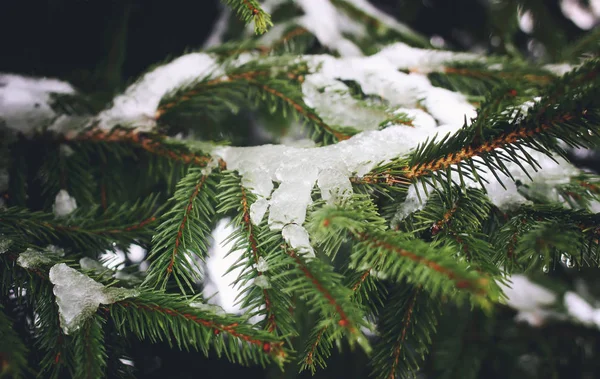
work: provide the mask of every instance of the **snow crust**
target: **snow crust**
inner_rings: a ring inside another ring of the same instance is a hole
[[[75,210],[77,206],[75,198],[71,197],[67,191],[63,189],[61,189],[56,196],[55,201],[53,208],[54,213],[57,217],[61,217],[66,216]]]
[[[329,101],[320,97],[315,97],[310,88],[321,83],[327,83],[321,87],[331,85],[331,79],[353,80],[358,83],[365,94],[379,96],[386,100],[392,107],[401,107],[414,109],[423,107],[441,124],[448,124],[457,129],[472,118],[476,117],[476,110],[467,100],[464,95],[441,88],[433,86],[425,75],[414,73],[408,74],[398,71],[398,66],[402,65],[400,53],[394,54],[388,52],[387,54],[379,53],[368,57],[354,58],[336,58],[324,55],[306,57],[315,73],[307,76],[303,88],[306,103],[310,106],[316,106],[317,101],[327,101],[324,105],[320,103],[319,107],[335,106],[335,98]]]
[[[0,236],[0,254],[3,254],[7,252],[12,244],[13,241],[10,239],[3,237],[5,236]]]
[[[50,270],[49,277],[54,286],[53,291],[56,297],[56,301],[59,308],[59,313],[61,326],[65,334],[72,334],[82,327],[87,319],[95,313],[100,304],[109,304],[139,295],[139,291],[134,289],[106,287],[63,263],[60,263],[53,266]]]
[[[557,299],[556,294],[541,286],[532,282],[525,275],[513,275],[509,278],[512,283],[507,285],[500,282],[498,283],[507,297],[506,304],[512,308],[520,311],[515,318],[519,321],[524,321],[533,326],[541,326],[544,322],[550,312],[547,307],[555,303]]]
[[[485,58],[479,54],[416,48],[403,43],[396,43],[384,47],[377,55],[387,60],[398,69],[414,71],[422,74],[426,74],[442,70],[446,63],[459,61],[463,62],[468,61],[479,61],[483,62]]]
[[[282,231],[282,235],[285,241],[293,248],[299,253],[307,257],[315,257],[314,251],[310,243],[308,232],[307,233],[306,229],[296,224],[288,224],[283,227]]]
[[[126,89],[124,93],[114,99],[112,107],[100,113],[98,118],[100,128],[110,129],[116,125],[135,127],[141,130],[151,130],[155,125],[155,114],[161,98],[166,94],[192,81],[210,76],[219,76],[224,73],[213,57],[204,53],[191,53],[182,56],[165,65],[160,66],[147,73],[138,81]]]
[[[296,4],[301,7],[305,14],[298,21],[298,23],[315,35],[320,43],[336,51],[343,56],[363,56],[361,50],[351,41],[343,37],[343,24],[340,23],[339,12],[329,0],[296,0]]]
[[[271,285],[267,277],[263,275],[260,275],[255,278],[253,282],[254,284],[255,285],[263,289],[266,289],[271,288]]]
[[[54,261],[51,256],[57,254],[46,253],[30,248],[19,254],[17,261],[17,263],[19,266],[29,270],[42,268],[45,266],[51,265]]]
[[[269,269],[267,261],[266,261],[263,256],[259,257],[256,267],[257,271],[260,272],[265,272]]]
[[[74,94],[75,90],[70,84],[56,79],[46,78],[32,78],[19,75],[0,73],[0,121],[4,121],[5,125],[9,128],[27,135],[44,126],[48,126],[57,115],[50,106],[51,94]]]
[[[236,302],[236,298],[242,289],[238,287],[234,286],[233,282],[241,275],[242,269],[239,267],[228,272],[229,268],[235,264],[241,257],[244,250],[242,249],[235,250],[233,241],[227,239],[234,231],[233,226],[229,225],[230,219],[223,219],[218,222],[212,233],[212,237],[213,241],[210,245],[206,262],[206,266],[208,274],[204,284],[203,295],[210,304],[218,304],[228,313],[238,314],[242,312],[240,305]]]
[[[564,295],[564,304],[569,315],[576,320],[587,326],[594,326],[600,329],[600,308],[595,308],[592,306],[577,293],[569,291]]]
[[[528,185],[530,189],[556,202],[563,202],[554,186],[569,183],[571,177],[578,175],[580,171],[561,157],[555,156],[554,160],[543,153],[527,148],[523,149],[538,162],[541,168],[536,171],[529,166],[524,165],[533,180],[530,180],[520,167],[515,163],[506,163],[507,167],[515,179],[520,181],[524,184]],[[485,187],[488,197],[493,203],[501,208],[508,208],[512,206],[525,203],[527,200],[519,191],[515,182],[507,176],[503,174],[499,175],[506,188],[503,187],[489,170],[485,170],[480,176],[488,181]],[[471,185],[477,187],[477,184],[471,182]]]

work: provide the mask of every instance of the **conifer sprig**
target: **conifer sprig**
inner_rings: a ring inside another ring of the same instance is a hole
[[[147,276],[145,283],[156,288],[165,289],[172,274],[181,292],[193,289],[193,285],[199,278],[198,259],[204,260],[208,249],[207,240],[215,212],[213,202],[216,197],[215,190],[217,178],[208,171],[197,167],[189,168],[188,174],[180,181],[172,199],[173,207],[162,215],[159,226],[152,240],[152,249],[148,257],[152,263]]]
[[[242,21],[246,23],[253,21],[254,23],[254,29],[256,34],[263,34],[273,25],[271,21],[271,16],[262,9],[257,0],[223,0],[227,5],[234,9]]]
[[[110,306],[110,315],[114,320],[120,332],[127,335],[131,333],[142,339],[148,339],[152,342],[165,341],[172,346],[176,346],[180,349],[202,351],[205,355],[209,355],[209,347],[213,347],[218,356],[225,355],[229,360],[245,364],[256,362],[264,365],[270,362],[281,364],[285,361],[289,353],[283,348],[283,342],[271,333],[254,329],[241,318],[229,315],[218,315],[213,312],[196,308],[181,300],[181,296],[147,292],[136,298],[118,302]]]
[[[374,348],[374,353],[371,361],[371,365],[377,378],[393,379],[400,378],[404,379],[413,378],[428,351],[429,346],[436,331],[437,318],[440,311],[438,302],[419,286],[406,285],[401,288],[396,286],[385,303],[381,316],[382,323],[378,327],[380,339]]]
[[[303,120],[310,128],[310,134],[313,139],[327,144],[347,139],[352,135],[347,129],[325,123],[317,113],[305,103],[301,86],[305,75],[310,73],[306,64],[293,57],[268,57],[260,61],[254,60],[240,66],[233,64],[225,65],[227,74],[216,78],[206,77],[187,84],[164,96],[161,100],[155,116],[159,123],[183,125],[197,121],[199,117],[216,120],[226,111],[236,112],[240,109],[259,107],[271,113],[280,113],[285,117],[289,114],[297,120]]]
[[[243,308],[250,310],[248,317],[260,316],[265,318],[260,323],[267,331],[279,334],[286,337],[296,334],[294,323],[290,310],[293,306],[291,296],[285,291],[289,278],[289,269],[285,261],[279,261],[278,256],[280,247],[283,242],[279,232],[269,230],[264,221],[257,225],[253,224],[250,214],[250,205],[256,201],[256,197],[242,185],[240,176],[232,172],[226,172],[218,187],[219,197],[219,213],[225,215],[235,215],[232,221],[235,231],[228,239],[233,242],[233,251],[240,250],[244,252],[240,260],[231,268],[242,267],[242,273],[233,283],[241,288],[239,299]]]
[[[35,246],[42,245],[68,243],[81,251],[97,252],[114,249],[115,245],[126,246],[134,240],[141,243],[150,241],[157,219],[157,215],[161,208],[157,203],[158,198],[155,194],[141,201],[110,206],[105,212],[98,206],[76,209],[73,213],[58,219],[54,214],[43,212],[35,212],[19,207],[12,207],[0,210],[0,224],[6,237],[18,239],[22,242],[26,241]]]

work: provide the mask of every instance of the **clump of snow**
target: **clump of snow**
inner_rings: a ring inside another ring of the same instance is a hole
[[[514,275],[510,277],[511,284],[507,285],[501,282],[498,283],[506,296],[506,304],[519,312],[515,319],[528,322],[531,326],[541,326],[551,312],[545,308],[556,302],[557,298],[556,294],[543,287],[532,282],[525,275]]]
[[[217,305],[204,303],[200,302],[191,302],[189,305],[194,308],[196,308],[200,310],[205,312],[209,312],[213,313],[217,315],[224,315],[226,314],[225,310],[221,307]]]
[[[79,263],[83,271],[91,271],[99,275],[104,279],[110,279],[113,275],[113,271],[100,263],[99,261],[92,259],[88,257],[85,257],[80,259]]]
[[[255,225],[259,225],[261,222],[268,207],[269,203],[265,198],[260,198],[250,205],[250,214],[251,222]]]
[[[12,240],[0,235],[0,254],[2,254],[6,253],[9,249],[13,242]]]
[[[17,264],[22,267],[29,270],[42,268],[53,264],[55,261],[51,255],[55,255],[51,253],[46,253],[30,248],[28,249],[18,255]]]
[[[326,55],[306,57],[315,73],[306,76],[306,86],[314,85],[311,80],[311,75],[318,75],[317,80],[322,77],[356,81],[360,85],[363,92],[368,95],[376,95],[383,98],[392,106],[410,108],[423,108],[442,124],[452,125],[457,129],[462,126],[466,118],[467,122],[476,116],[475,108],[469,103],[464,95],[441,88],[433,86],[426,76],[414,73],[408,74],[398,71],[398,62],[393,62],[394,54],[382,54],[381,52],[372,56],[359,58],[336,58]],[[378,124],[375,119],[374,123]]]
[[[109,129],[117,125],[135,127],[141,130],[151,130],[155,125],[155,114],[161,98],[167,93],[195,80],[211,76],[219,76],[224,73],[213,57],[204,53],[191,53],[182,56],[165,65],[160,66],[147,73],[138,81],[125,90],[125,92],[114,99],[112,107],[100,113],[98,117],[99,127]]]
[[[90,317],[95,313],[100,304],[111,304],[132,297],[138,296],[140,292],[134,289],[114,288],[106,287],[63,263],[52,266],[49,275],[51,281],[54,285],[53,292],[56,297],[56,301],[59,308],[59,313],[61,326],[65,334],[71,334],[77,331],[85,322]]]
[[[577,293],[569,291],[564,295],[564,304],[569,315],[569,316],[587,326],[595,326],[596,328],[600,328],[600,308],[595,308],[591,305],[579,295]]]
[[[74,154],[74,150],[68,145],[64,144],[60,144],[59,148],[59,152],[61,156],[65,157],[69,157]]]
[[[267,277],[263,275],[260,275],[255,278],[253,284],[263,289],[266,289],[271,288],[271,285]]]
[[[477,54],[456,52],[438,50],[415,48],[403,43],[394,43],[383,48],[377,55],[386,60],[400,70],[408,70],[423,74],[434,72],[442,71],[445,64],[452,62],[458,62],[475,61],[484,62],[485,57]]]
[[[389,113],[384,110],[382,106],[378,106],[372,102],[360,101],[351,96],[349,92],[349,88],[342,82],[333,78],[318,73],[306,76],[302,86],[305,103],[313,108],[319,115],[324,122],[330,125],[342,125],[346,127],[350,127],[358,131],[370,129],[375,129],[375,126],[389,118]]]
[[[0,74],[0,119],[9,128],[27,135],[37,130],[42,127],[48,126],[56,116],[50,105],[51,99],[51,94],[74,94],[75,91],[71,85],[65,82],[59,80],[47,78],[32,78],[18,75],[8,74]]]
[[[53,208],[54,214],[58,217],[62,217],[67,215],[73,212],[77,207],[75,198],[71,197],[67,191],[63,189],[61,189],[56,196],[55,201]]]
[[[562,202],[556,189],[557,185],[569,183],[571,177],[578,175],[580,171],[561,157],[553,157],[555,160],[540,152],[527,148],[523,149],[538,162],[541,168],[536,171],[529,166],[525,166],[531,178],[531,180],[516,163],[505,163],[515,180],[517,180],[532,187],[553,201]],[[525,203],[527,200],[518,190],[516,183],[506,175],[498,174],[507,189],[503,187],[489,170],[486,169],[478,175],[489,182],[485,186],[489,200],[497,206],[505,209],[511,206]]]
[[[234,231],[229,219],[224,219],[218,222],[212,234],[213,241],[210,245],[206,261],[207,275],[206,279],[204,283],[203,295],[209,303],[220,305],[227,313],[233,313],[238,314],[242,312],[240,305],[236,302],[236,298],[242,289],[235,286],[233,283],[242,273],[242,268],[238,267],[228,272],[229,269],[240,259],[244,252],[243,248],[238,250],[234,250],[234,241],[228,240],[228,238]]]
[[[268,269],[268,264],[264,257],[259,257],[256,267],[257,271],[260,272],[266,272]]]
[[[544,65],[544,69],[545,69],[556,75],[561,76],[571,71],[577,67],[577,66],[571,64],[565,63],[559,63],[555,64],[548,64]]]
[[[349,179],[340,172],[335,170],[324,169],[319,174],[317,180],[317,184],[321,192],[321,197],[330,204],[339,204],[343,203],[350,198],[351,194],[353,193],[352,186]]]
[[[417,193],[418,188],[416,187],[421,186],[421,183],[420,183],[410,185],[408,189],[406,198],[404,202],[398,206],[398,207],[390,225],[395,226],[411,214],[423,208],[425,204],[426,197],[425,192],[421,190]],[[422,198],[420,200],[418,195]]]
[[[588,30],[598,25],[600,21],[600,15],[594,13],[593,8],[588,7],[577,0],[560,0],[560,6],[563,14],[577,25],[580,29]],[[596,1],[590,1],[590,5],[599,1],[595,0]]]
[[[296,4],[301,7],[305,14],[298,21],[298,23],[315,35],[320,43],[336,51],[343,56],[362,56],[361,50],[352,42],[343,37],[343,26],[340,22],[339,13],[333,4],[328,0],[297,0]]]
[[[525,33],[530,35],[533,31],[534,27],[534,22],[532,13],[528,10],[524,11],[520,8],[517,16],[520,29]]]
[[[309,258],[315,257],[314,249],[311,246],[308,233],[306,229],[296,224],[288,224],[283,227],[282,231],[282,235],[285,241],[294,249],[299,253]]]
[[[140,246],[135,244],[131,244],[129,247],[127,254],[127,258],[134,263],[139,263],[143,261],[147,254],[147,250]]]

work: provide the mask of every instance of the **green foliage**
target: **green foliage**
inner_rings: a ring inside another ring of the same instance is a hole
[[[265,33],[269,27],[273,25],[271,21],[271,16],[262,9],[257,0],[223,0],[226,4],[234,9],[242,21],[243,20],[246,24],[253,20],[255,33],[260,34]]]
[[[204,309],[188,301],[182,300],[180,296],[145,292],[135,299],[118,302],[110,307],[110,315],[121,334],[127,335],[132,334],[143,340],[147,339],[151,342],[166,341],[169,345],[180,349],[202,351],[205,355],[209,355],[209,345],[213,348],[218,356],[224,355],[231,361],[246,364],[254,361],[264,365],[270,362],[281,364],[285,361],[287,354],[276,337],[268,332],[254,329],[241,318],[229,315],[218,315],[213,311]]]
[[[5,314],[0,306],[0,360],[1,366],[0,377],[23,378],[28,370],[27,361],[27,356],[28,350],[21,338],[13,327],[13,321]]]
[[[152,248],[149,258],[153,262],[152,267],[145,283],[156,288],[165,289],[172,274],[181,291],[193,290],[194,281],[199,279],[199,264],[194,258],[204,260],[207,250],[207,238],[210,231],[210,225],[215,212],[212,201],[216,196],[215,192],[216,180],[212,174],[204,169],[193,167],[179,183],[176,191],[171,201],[173,207],[162,215],[160,224],[152,241]]]
[[[428,352],[428,348],[436,331],[437,318],[439,311],[439,304],[426,292],[419,286],[404,285],[403,287],[396,287],[387,300],[381,315],[382,322],[378,327],[380,339],[374,350],[374,354],[371,363],[377,378],[413,378],[425,356]]]

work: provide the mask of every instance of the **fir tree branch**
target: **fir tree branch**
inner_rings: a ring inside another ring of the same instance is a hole
[[[104,377],[106,373],[106,364],[107,358],[105,346],[103,324],[105,322],[103,318],[96,314],[86,322],[81,331],[73,336],[71,343],[72,355],[75,360],[75,370],[74,377],[90,379]]]
[[[61,245],[61,241],[67,240],[83,251],[98,250],[110,250],[115,249],[113,243],[128,245],[134,241],[142,242],[150,239],[156,219],[155,214],[161,210],[157,205],[158,196],[151,196],[141,201],[133,203],[123,203],[120,207],[112,206],[102,213],[97,205],[87,209],[79,208],[65,218],[58,219],[52,214],[41,212],[32,212],[26,209],[15,207],[0,210],[0,223],[3,227],[7,235],[28,241],[35,246],[53,244]]]
[[[264,34],[272,24],[270,15],[264,11],[256,0],[221,0],[224,2],[233,9],[234,9],[242,21],[248,23],[252,20],[254,23],[254,29],[256,34]]]
[[[185,293],[186,286],[193,291],[192,283],[199,278],[198,268],[193,260],[193,256],[203,260],[207,250],[207,238],[210,232],[210,226],[214,213],[213,202],[216,197],[215,191],[216,179],[203,169],[194,167],[189,170],[187,175],[178,183],[176,192],[171,200],[172,208],[162,215],[160,224],[152,241],[152,248],[148,257],[151,263],[145,283],[155,287],[165,288],[170,277],[173,273],[180,290]]]
[[[202,78],[195,82],[189,83],[162,98],[155,116],[157,122],[168,123],[175,121],[186,122],[188,118],[201,116],[205,118],[215,118],[221,116],[225,112],[251,107],[251,100],[255,99],[272,114],[279,109],[285,117],[288,112],[307,122],[312,128],[312,137],[317,140],[322,140],[327,143],[348,139],[351,135],[324,122],[314,110],[306,105],[303,99],[303,94],[300,85],[309,71],[305,64],[293,62],[288,58],[270,59],[266,62],[252,61],[241,66],[229,68],[226,76],[215,78]],[[273,66],[282,68],[274,70]]]
[[[167,158],[171,160],[202,167],[207,166],[212,159],[209,155],[197,153],[190,151],[189,147],[184,144],[155,133],[145,133],[132,129],[125,129],[116,127],[108,131],[97,128],[93,128],[83,133],[65,134],[64,140],[71,143],[82,142],[111,143],[128,144],[135,147],[141,148],[151,154]]]
[[[167,341],[171,346],[176,345],[181,349],[193,349],[204,352],[208,356],[209,344],[213,346],[219,356],[224,353],[232,361],[244,364],[251,362],[257,362],[264,365],[268,362],[283,363],[288,354],[279,340],[271,333],[254,329],[240,318],[228,315],[220,316],[210,312],[191,307],[178,296],[174,295],[151,293],[143,293],[139,297],[118,302],[110,306],[110,314],[120,331],[125,334],[132,333],[142,340],[148,338],[151,342],[162,341]],[[232,343],[226,339],[233,338],[238,343]]]
[[[282,265],[277,256],[282,240],[280,233],[271,230],[263,225],[253,225],[250,214],[250,203],[254,203],[257,198],[242,185],[241,178],[233,172],[227,172],[219,185],[219,207],[218,212],[224,214],[235,213],[232,223],[236,228],[233,233],[228,239],[234,242],[234,250],[243,250],[243,254],[240,260],[233,267],[242,265],[243,269],[238,279],[234,281],[234,285],[239,285],[243,288],[239,296],[242,307],[251,311],[248,317],[264,316],[265,320],[261,323],[267,331],[279,333],[284,336],[295,335],[294,321],[290,314],[289,310],[292,306],[292,301],[289,295],[284,291],[288,284],[289,276],[287,264]],[[261,280],[265,283],[260,286],[256,284]]]
[[[363,203],[352,207],[324,207],[313,213],[309,224],[311,230],[320,230],[316,237],[319,242],[338,237],[341,233],[352,238],[357,243],[351,257],[352,267],[363,268],[375,268],[398,280],[405,277],[411,282],[418,283],[433,294],[440,292],[448,295],[461,296],[457,289],[472,293],[475,300],[483,305],[487,303],[486,297],[496,298],[494,292],[485,276],[468,269],[466,263],[456,261],[453,249],[446,247],[436,248],[420,240],[414,239],[411,233],[404,234],[393,231],[387,231],[382,227],[384,220],[379,217],[376,210],[367,198],[355,197],[353,203]]]
[[[504,162],[512,162],[518,165],[526,172],[523,161],[536,168],[536,162],[521,147],[528,147],[551,156],[551,150],[565,156],[565,152],[556,144],[556,137],[573,147],[592,147],[598,144],[597,138],[600,115],[598,107],[598,75],[599,61],[589,61],[578,69],[563,77],[555,84],[545,90],[546,95],[522,117],[515,116],[509,112],[485,114],[490,109],[495,110],[498,106],[498,99],[491,98],[480,112],[488,117],[479,116],[470,126],[464,127],[452,136],[448,135],[438,141],[434,139],[422,144],[407,160],[401,159],[375,169],[364,177],[354,181],[360,183],[384,184],[389,187],[400,186],[404,192],[408,181],[414,182],[420,177],[452,184],[452,171],[456,171],[464,187],[463,175],[475,179],[482,184],[482,179],[478,176],[476,163],[482,163],[501,181],[496,171],[512,177]],[[569,99],[556,103],[562,96]],[[519,153],[525,154],[523,159]]]
[[[375,346],[371,364],[377,377],[382,379],[413,378],[431,343],[431,336],[436,333],[437,316],[440,311],[438,302],[433,299],[419,286],[405,286],[405,288],[395,288],[385,305],[381,315],[382,322],[378,327],[380,334],[380,339]]]

